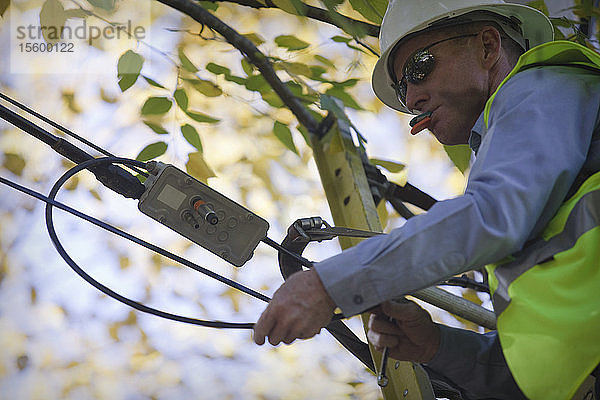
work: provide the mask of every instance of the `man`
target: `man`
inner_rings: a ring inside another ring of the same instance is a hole
[[[426,213],[411,219],[401,228],[373,238],[315,265],[315,269],[295,274],[279,289],[255,326],[255,343],[263,344],[267,336],[271,345],[314,336],[328,323],[336,306],[348,317],[382,304],[370,323],[369,339],[380,349],[387,345],[393,358],[425,363],[430,372],[459,388],[465,398],[532,399],[569,399],[600,361],[600,296],[596,295],[600,282],[600,101],[600,56],[586,48],[566,42],[544,43],[552,40],[552,27],[547,18],[532,8],[500,1],[452,0],[431,2],[391,1],[382,25],[380,40],[383,54],[373,73],[373,87],[379,99],[396,110],[417,115],[412,133],[428,128],[442,144],[468,143],[476,154],[464,196],[438,203]],[[412,303],[400,304],[386,302],[475,267],[495,263],[488,268],[499,332],[481,335],[434,324],[425,312]]]

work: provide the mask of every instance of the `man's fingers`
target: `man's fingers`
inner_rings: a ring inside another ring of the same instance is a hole
[[[426,313],[422,308],[415,303],[411,301],[402,302],[402,303],[390,301],[391,302],[385,302],[381,304],[382,309],[387,316],[399,322],[406,321],[410,321],[422,318]]]
[[[263,312],[254,327],[254,340],[256,344],[261,345],[265,343],[265,338],[270,335],[270,333],[275,323],[275,319],[269,316],[271,311],[269,306]]]
[[[399,345],[399,337],[392,335],[382,334],[378,332],[370,330],[367,334],[367,338],[369,339],[369,342],[373,344],[378,351],[381,351],[383,348],[388,347],[392,348]]]
[[[370,332],[372,330],[384,334],[400,334],[401,331],[395,322],[389,320],[389,318],[385,315],[376,315],[372,314],[369,319],[368,327]]]

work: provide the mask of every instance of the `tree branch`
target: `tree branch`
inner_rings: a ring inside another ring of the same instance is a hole
[[[252,62],[258,69],[262,75],[301,124],[311,133],[316,133],[318,124],[309,111],[301,102],[279,78],[268,59],[265,55],[261,53],[251,41],[237,32],[218,18],[199,5],[189,0],[158,0],[158,1],[187,15],[199,23],[207,26],[224,37],[227,41],[236,48]]]
[[[332,18],[331,11],[304,4],[305,16],[319,21],[333,25],[343,30],[344,28],[343,24],[353,25],[370,36],[375,37],[379,36],[380,27],[376,25],[354,19],[335,12],[335,18]],[[271,0],[265,0],[266,6],[255,0],[207,0],[214,3],[227,2],[258,9],[263,8],[278,8]]]

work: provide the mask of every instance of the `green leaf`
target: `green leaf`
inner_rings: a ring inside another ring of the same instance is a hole
[[[254,33],[250,33],[246,34],[242,34],[242,36],[243,36],[250,40],[255,46],[259,46],[265,42],[258,34]]]
[[[166,89],[163,85],[150,78],[146,76],[142,75],[142,76],[146,81],[146,82],[152,86],[159,88]]]
[[[286,71],[292,74],[298,75],[302,75],[310,78],[313,74],[313,72],[309,66],[305,64],[296,62],[281,62],[282,67],[284,67]]]
[[[226,75],[225,78],[225,80],[236,83],[236,84],[241,85],[246,85],[246,79],[244,78],[233,75]]]
[[[129,50],[121,55],[118,61],[117,69],[119,81],[118,83],[121,90],[123,92],[132,86],[137,81],[144,62],[144,58],[131,50]]]
[[[156,133],[159,134],[168,134],[168,131],[160,125],[149,121],[144,121],[142,122],[146,125]]]
[[[325,57],[320,55],[315,55],[314,58],[323,64],[331,68],[336,69],[336,67],[334,63]]]
[[[305,141],[308,146],[312,148],[312,144],[310,138],[310,134],[306,128],[302,125],[298,124],[296,128],[301,134]]]
[[[288,126],[278,121],[275,121],[273,131],[275,135],[279,140],[281,142],[290,150],[297,154],[299,154],[294,144],[291,132]]]
[[[149,97],[145,102],[141,110],[141,115],[149,115],[154,114],[156,115],[163,114],[169,111],[172,105],[172,103],[170,99],[166,97]]]
[[[344,43],[348,43],[353,39],[351,38],[345,37],[336,35],[336,36],[331,37],[331,40],[335,41],[333,42]]]
[[[360,80],[353,78],[340,82],[331,82],[334,86],[335,87],[345,88],[346,87],[351,87],[355,86],[358,82]]]
[[[3,17],[4,14],[8,8],[10,4],[10,0],[0,0],[0,17]]]
[[[266,102],[271,106],[275,108],[280,108],[284,106],[284,104],[280,97],[273,91],[266,91],[262,93],[261,94],[262,99]]]
[[[204,159],[201,152],[193,152],[188,155],[188,161],[186,164],[186,169],[188,173],[197,179],[205,183],[206,183],[208,178],[216,176],[214,172],[208,165]]]
[[[212,11],[216,11],[218,7],[218,3],[214,2],[206,1],[199,1],[198,4],[202,7],[208,10]]]
[[[184,89],[182,88],[177,88],[174,93],[173,96],[178,106],[183,110],[187,110],[189,102],[188,96]]]
[[[220,75],[222,74],[227,75],[231,74],[231,70],[228,68],[211,62],[206,65],[206,69],[210,72],[216,75]]]
[[[160,156],[166,152],[168,145],[164,142],[157,142],[149,145],[142,149],[136,158],[136,160],[145,162]]]
[[[116,0],[89,0],[87,1],[95,7],[101,8],[107,11],[110,11],[114,9]]]
[[[242,68],[247,75],[250,76],[254,73],[254,67],[246,58],[242,58],[241,63]]]
[[[212,82],[208,80],[198,79],[183,79],[189,83],[199,92],[208,97],[216,97],[221,96],[223,92],[221,88]]]
[[[310,46],[311,44],[299,39],[292,35],[281,35],[275,38],[275,43],[280,47],[285,48],[291,51],[295,51],[304,49]]]
[[[392,161],[372,158],[372,159],[368,160],[372,163],[371,164],[380,166],[384,168],[388,171],[392,173],[396,173],[402,171],[405,167],[405,165],[403,164]]]
[[[179,57],[181,64],[182,67],[186,70],[192,73],[194,73],[198,71],[198,69],[185,54],[184,55],[183,49],[180,48],[178,52]]]
[[[444,145],[444,149],[449,156],[451,160],[454,164],[463,174],[469,166],[470,161],[472,152],[468,145],[456,145],[452,146]]]
[[[312,65],[314,66],[310,66],[311,72],[312,72],[311,79],[316,80],[326,81],[322,76],[323,74],[329,72],[324,67],[320,66]]]
[[[40,11],[40,26],[44,38],[47,43],[54,44],[60,41],[66,20],[67,19],[63,5],[57,0],[46,0],[43,5]]]
[[[387,0],[349,0],[352,7],[368,20],[376,24],[380,25],[387,8],[388,2]]]
[[[202,144],[198,133],[196,129],[192,126],[187,124],[181,126],[181,131],[185,140],[201,152],[203,151]]]
[[[322,110],[326,110],[332,112],[337,119],[341,119],[349,124],[351,124],[350,120],[343,110],[343,108],[339,105],[334,96],[330,96],[323,93],[320,97],[321,102],[320,107]]]
[[[325,94],[341,99],[345,106],[359,110],[364,110],[354,99],[351,95],[346,92],[340,87],[334,87],[327,90]]]
[[[272,0],[272,3],[282,10],[295,15],[305,15],[305,5],[299,0]]]
[[[127,74],[139,74],[144,64],[144,57],[135,52],[131,50],[127,50],[125,53],[121,54],[121,57],[119,57],[119,61],[117,64],[117,75],[119,76]]]
[[[260,92],[271,90],[271,87],[261,74],[251,76],[246,80],[245,85],[248,90]]]
[[[220,120],[199,112],[189,111],[189,110],[185,112],[189,117],[198,122],[209,123],[216,123],[220,122]]]

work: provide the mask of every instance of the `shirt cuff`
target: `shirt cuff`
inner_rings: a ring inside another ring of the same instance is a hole
[[[337,255],[324,260],[314,265],[314,269],[317,273],[327,292],[334,302],[341,310],[345,317],[349,317],[358,314],[376,306],[384,301],[379,294],[376,283],[369,278],[369,267],[361,265],[358,252],[354,247],[344,251]]]

